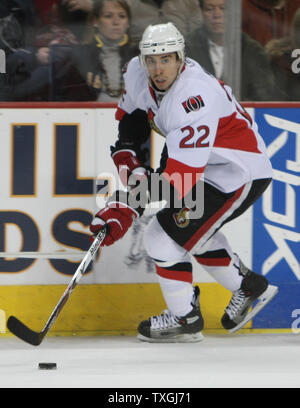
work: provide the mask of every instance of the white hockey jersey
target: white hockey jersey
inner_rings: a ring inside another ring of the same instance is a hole
[[[236,100],[230,87],[226,86],[204,70],[198,63],[188,58],[182,72],[160,102],[156,99],[155,93],[149,85],[147,77],[140,63],[139,58],[135,57],[130,61],[124,74],[125,86],[124,94],[119,104],[116,118],[120,120],[125,112],[129,114],[138,108],[147,112],[149,121],[153,129],[165,136],[168,150],[168,159],[165,174],[192,172],[198,173],[203,171],[205,181],[222,191],[226,193],[234,191],[252,180],[272,177],[272,169],[270,161],[267,156],[265,144],[258,132],[257,126],[250,116]]]

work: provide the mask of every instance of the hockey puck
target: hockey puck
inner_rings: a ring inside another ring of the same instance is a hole
[[[47,370],[52,370],[57,368],[57,364],[55,363],[39,363],[38,367],[40,368],[38,369]]]

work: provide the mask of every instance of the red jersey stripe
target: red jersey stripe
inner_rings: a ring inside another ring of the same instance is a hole
[[[248,125],[245,119],[237,119],[237,111],[231,115],[219,119],[218,128],[214,144],[214,147],[225,148],[256,153],[261,153],[257,145],[257,140],[254,132]]]
[[[180,199],[187,195],[191,191],[193,187],[200,179],[204,171],[205,167],[197,168],[189,166],[172,158],[168,158],[166,167],[163,174],[166,180],[170,182],[178,192],[178,198]]]

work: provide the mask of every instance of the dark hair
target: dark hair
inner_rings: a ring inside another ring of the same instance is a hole
[[[200,8],[203,9],[204,7],[204,0],[198,0],[199,2]]]
[[[126,13],[129,20],[131,20],[131,10],[129,5],[127,1],[125,0],[97,0],[95,9],[96,13],[94,13],[98,16],[101,16],[104,6],[105,3],[109,1],[117,3],[124,9]]]

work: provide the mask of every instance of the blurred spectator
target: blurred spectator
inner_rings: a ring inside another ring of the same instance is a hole
[[[67,29],[56,25],[49,25],[44,33],[35,36],[34,41],[34,46],[26,47],[18,46],[11,50],[6,59],[6,93],[2,92],[2,100],[11,101],[48,101],[53,99],[53,81],[52,65],[60,57],[59,53],[51,54],[52,46],[59,44],[69,45],[72,44],[77,44],[78,42],[74,34]],[[59,75],[63,75],[62,71]]]
[[[243,0],[242,7],[242,30],[263,45],[263,46],[272,39],[281,38],[289,35],[290,33],[291,22],[296,11],[300,6],[300,0]]]
[[[35,27],[39,24],[39,18],[35,8],[34,0],[0,0],[0,18],[6,17],[10,15],[17,20],[19,24],[22,31],[22,43],[25,45],[30,45],[32,42]]]
[[[17,19],[23,31],[24,42],[25,46],[34,46],[35,37],[46,36],[46,33],[52,32],[53,28],[58,26],[70,31],[79,41],[83,40],[86,33],[87,25],[90,14],[98,9],[98,0],[1,0],[0,7],[0,18],[11,15]],[[54,38],[52,34],[51,40]]]
[[[53,89],[52,66],[53,62],[50,63],[51,47],[51,43],[48,47],[43,47],[38,49],[32,48],[20,48],[6,58],[6,73],[5,77],[6,85],[6,90],[5,97],[2,96],[2,100],[9,101],[48,101],[53,99]],[[62,71],[59,75],[63,75]]]
[[[87,32],[89,24],[89,18],[91,14],[97,14],[99,11],[99,6],[100,0],[60,0],[58,4],[59,15],[65,27],[66,27],[75,35],[79,42],[83,42],[86,40]]]
[[[265,46],[271,60],[271,66],[275,75],[277,85],[286,95],[285,100],[290,101],[300,101],[300,8],[295,14],[293,21],[292,20],[291,32],[290,36],[280,39],[276,39],[272,40]]]
[[[35,8],[38,15],[43,25],[47,25],[52,23],[53,19],[57,12],[57,5],[62,1],[60,0],[34,0]]]
[[[0,17],[0,49],[5,51],[6,57],[12,53],[16,51],[16,49],[20,48],[24,46],[24,37],[22,28],[17,19],[11,14],[4,17]]]
[[[122,67],[134,56],[139,52],[131,44],[127,33],[131,19],[131,10],[126,0],[101,0],[99,3],[98,15],[94,18],[94,34],[90,43],[71,47],[65,50],[64,61],[56,66],[55,72],[59,72],[61,65],[64,70],[67,64],[69,69],[62,79],[57,81],[56,91],[62,100],[71,100],[75,101],[92,100],[111,102],[118,101],[123,91]]]
[[[4,51],[6,56],[5,67],[7,73],[7,60],[11,54],[13,54],[16,50],[24,45],[24,37],[22,28],[19,23],[17,19],[11,14],[10,14],[0,18],[0,49]],[[0,73],[0,101],[6,101],[9,95],[8,76],[6,73]]]
[[[224,50],[223,48],[224,24],[224,17],[226,0],[199,0],[199,4],[202,10],[203,18],[203,25],[196,29],[186,40],[187,48],[187,56],[195,60],[209,72],[219,79],[223,79]],[[262,101],[273,100],[278,98],[275,88],[274,80],[267,55],[265,51],[261,45],[246,34],[242,33],[241,44],[242,44],[241,65],[241,101]]]
[[[64,37],[68,31],[74,38],[75,36],[77,42],[84,42],[88,36],[90,20],[90,16],[98,11],[99,4],[99,0],[35,0],[36,9],[44,26],[39,31],[35,39],[35,46],[42,42],[44,44],[55,39],[56,35],[58,35],[59,43],[64,43]],[[64,30],[60,34],[59,30]]]
[[[98,11],[98,0],[35,0],[35,4],[39,15],[44,24],[37,24],[34,28],[34,33],[31,46],[24,47],[24,43],[20,44],[14,48],[12,52],[7,57],[7,70],[5,91],[1,92],[1,99],[11,101],[43,101],[56,100],[54,84],[54,75],[56,75],[55,80],[58,81],[66,72],[67,68],[62,67],[58,72],[54,73],[53,69],[63,58],[63,51],[60,46],[67,46],[78,44],[88,32],[89,24],[88,16],[93,12]],[[9,31],[14,33],[14,28]],[[73,22],[74,26],[69,23]]]
[[[57,14],[58,9],[60,6],[64,7],[66,13],[71,13],[81,11],[83,16],[86,17],[86,15],[96,10],[98,6],[98,0],[34,0],[36,10],[41,19],[44,24],[51,24],[53,17],[53,15]]]
[[[173,22],[183,35],[185,36],[194,30],[199,25],[202,20],[201,11],[198,6],[198,0],[129,0],[130,2],[132,13],[132,20],[130,32],[132,40],[135,44],[138,44],[146,27],[151,24],[156,24],[169,22]]]

